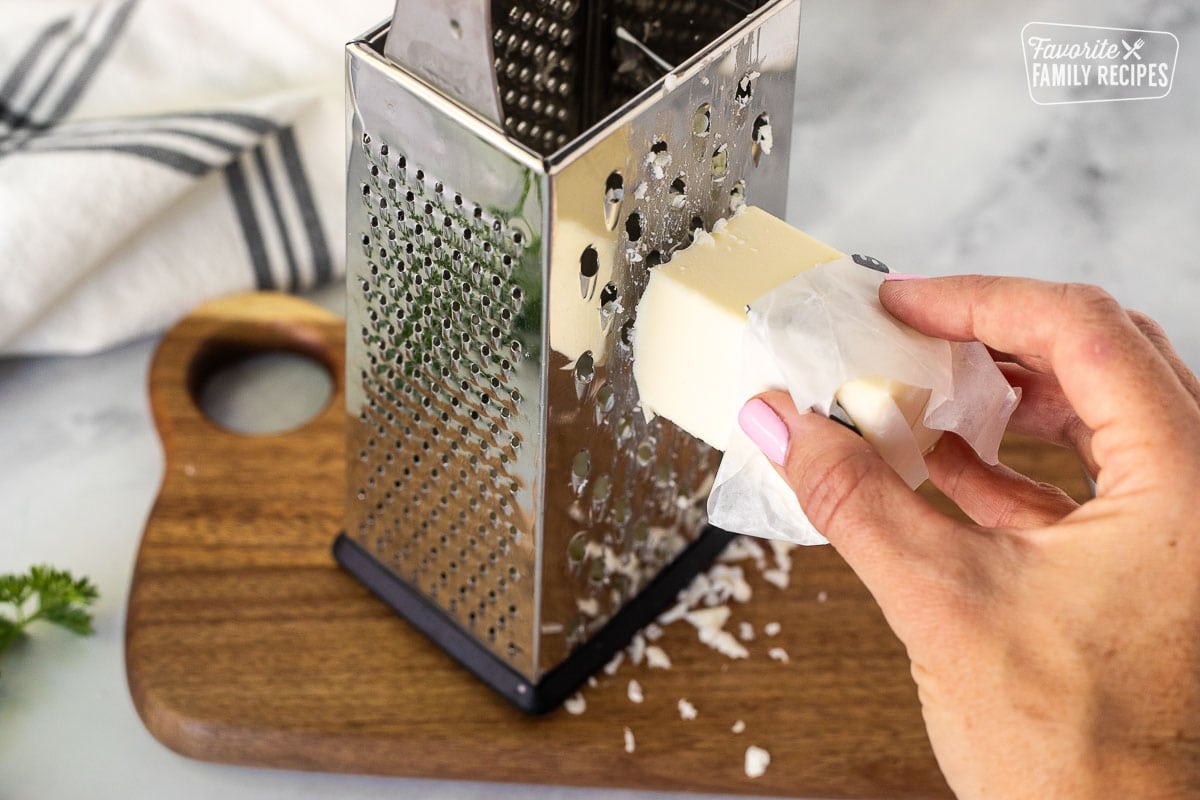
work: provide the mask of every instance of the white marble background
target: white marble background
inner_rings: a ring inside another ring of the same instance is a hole
[[[968,271],[1099,282],[1125,303],[1158,317],[1193,368],[1200,367],[1200,334],[1191,319],[1200,276],[1195,260],[1200,247],[1200,68],[1200,8],[1188,0],[965,3],[948,0],[805,0],[789,220],[842,248],[874,253],[899,270],[941,274]],[[48,630],[4,658],[0,678],[0,796],[8,798],[108,797],[238,798],[635,798],[667,795],[318,775],[227,767],[185,760],[157,744],[138,722],[125,686],[122,645],[125,599],[140,530],[157,491],[163,460],[150,420],[143,385],[154,341],[143,341],[88,359],[0,360],[0,572],[47,560],[92,576],[102,589],[95,639],[82,641]],[[1174,90],[1164,100],[1060,107],[1036,107],[1027,95],[1019,32],[1031,20],[1170,30],[1181,42]],[[322,293],[323,302],[337,308],[341,297],[337,289]]]
[[[968,272],[1017,275],[1101,284],[1123,303],[1159,319],[1192,369],[1200,369],[1200,332],[1190,300],[1200,296],[1200,5],[1190,2],[1053,0],[1046,2],[972,3],[918,0],[808,0],[804,10],[789,220],[843,249],[869,252],[898,270],[938,275]],[[1030,20],[1169,31],[1181,40],[1173,91],[1161,100],[1052,106],[1036,106],[1029,97],[1020,42],[1020,29]]]

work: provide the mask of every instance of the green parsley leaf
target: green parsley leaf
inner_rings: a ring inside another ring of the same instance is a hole
[[[0,575],[0,606],[8,605],[11,609],[0,609],[0,652],[25,635],[25,630],[33,621],[42,620],[57,625],[80,635],[93,634],[92,615],[86,610],[99,596],[98,591],[87,577],[75,579],[70,572],[45,565],[31,567],[28,573]]]

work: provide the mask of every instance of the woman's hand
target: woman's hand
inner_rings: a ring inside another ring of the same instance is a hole
[[[784,473],[813,524],[826,535],[871,591],[892,628],[906,646],[933,748],[948,782],[960,798],[1200,797],[1200,386],[1152,320],[1125,310],[1096,287],[978,276],[885,282],[879,295],[888,311],[921,332],[946,339],[983,341],[1024,396],[1009,428],[1075,448],[1096,479],[1097,497],[1080,506],[1058,490],[1000,466],[987,466],[958,438],[947,434],[928,458],[931,480],[978,524],[965,526],[946,517],[909,490],[860,438],[817,414],[799,413],[784,392],[762,396],[789,429]]]

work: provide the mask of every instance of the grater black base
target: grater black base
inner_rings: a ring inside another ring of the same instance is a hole
[[[624,648],[638,631],[653,620],[699,572],[707,568],[735,535],[707,525],[699,536],[594,635],[536,683],[529,681],[480,644],[445,613],[381,565],[350,537],[340,533],[334,543],[333,554],[339,564],[378,597],[478,678],[523,712],[539,715],[555,709],[591,675],[605,665],[620,650]]]

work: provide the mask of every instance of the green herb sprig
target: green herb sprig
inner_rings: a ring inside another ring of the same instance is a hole
[[[92,615],[86,610],[99,596],[97,589],[86,577],[75,579],[69,571],[55,569],[47,565],[31,567],[28,573],[0,575],[0,606],[10,606],[12,614],[4,613],[7,609],[0,610],[0,654],[12,644],[26,635],[25,630],[29,625],[39,620],[57,625],[80,635],[93,634]]]

